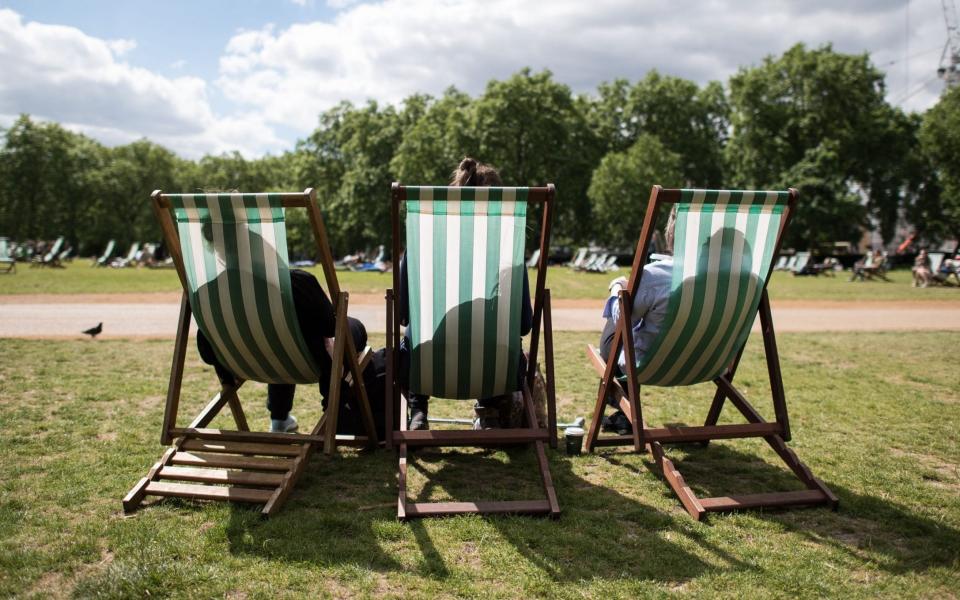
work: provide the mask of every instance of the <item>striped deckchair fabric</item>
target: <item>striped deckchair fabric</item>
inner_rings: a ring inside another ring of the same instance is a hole
[[[524,247],[527,209],[527,188],[405,187],[407,267],[408,268],[411,353],[410,388],[411,393],[445,398],[466,399],[486,398],[517,390],[524,260]]]
[[[184,194],[167,196],[174,211],[187,281],[190,307],[200,329],[210,342],[220,362],[236,375],[244,379],[268,383],[313,383],[318,381],[318,369],[300,331],[293,302],[288,262],[284,210],[279,194]]]
[[[771,309],[766,289],[773,262],[798,201],[797,190],[763,191],[668,190],[653,186],[628,288],[618,294],[621,308],[613,345],[624,344],[628,352],[633,349],[631,306],[643,282],[643,266],[654,231],[658,210],[667,203],[676,209],[671,286],[663,326],[647,350],[632,363],[624,364],[627,377],[617,377],[613,360],[605,360],[597,349],[588,345],[588,356],[601,380],[585,446],[589,452],[600,446],[632,445],[635,453],[650,451],[657,467],[692,518],[699,521],[708,513],[758,508],[824,505],[836,508],[839,501],[786,444],[792,439]],[[807,489],[701,498],[691,489],[674,463],[666,456],[665,444],[762,437]],[[685,425],[651,426],[645,421],[640,402],[641,391],[646,385],[683,386],[711,381],[717,388],[702,426]],[[768,423],[734,384],[742,350],[758,315],[775,419]],[[612,398],[631,426],[627,434],[600,437],[604,412]],[[721,413],[727,400],[747,423],[719,424]]]
[[[771,266],[789,198],[788,191],[722,191],[681,189],[677,209],[672,283],[666,318],[659,334],[637,365],[637,381],[641,384],[665,386],[687,385],[713,380],[726,369],[745,342],[754,320]]]

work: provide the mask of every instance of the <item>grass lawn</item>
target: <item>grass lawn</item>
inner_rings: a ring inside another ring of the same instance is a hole
[[[15,275],[0,277],[0,294],[46,294],[175,292],[180,289],[175,271],[171,269],[133,269],[91,268],[86,260],[78,259],[63,269],[43,269],[20,265]],[[795,277],[787,273],[775,272],[769,288],[773,300],[834,301],[960,301],[960,287],[946,286],[917,289],[911,287],[911,273],[904,270],[890,273],[891,281],[848,282],[849,273],[840,273],[835,277]],[[600,299],[606,296],[608,283],[616,274],[599,274],[575,272],[559,265],[549,270],[548,283],[554,299]],[[352,293],[379,294],[392,285],[392,274],[340,271],[337,276],[341,286]],[[321,277],[321,268],[315,267],[309,270]],[[530,270],[531,286],[535,280],[536,271]],[[621,269],[617,274],[628,275],[627,269]]]
[[[119,500],[163,451],[158,442],[172,342],[0,340],[0,597],[12,596],[161,597],[393,596],[398,597],[653,597],[675,592],[698,596],[743,597],[956,597],[960,584],[960,414],[955,366],[948,352],[960,344],[958,333],[781,335],[779,340],[794,436],[793,449],[841,498],[840,512],[818,509],[713,515],[704,523],[693,523],[646,458],[615,449],[572,459],[554,451],[549,457],[563,513],[558,521],[524,517],[465,517],[396,523],[395,453],[384,451],[313,457],[297,488],[277,517],[266,521],[244,506],[163,500],[124,518]],[[411,466],[412,486],[421,499],[500,497],[537,490],[534,460],[528,450],[483,453],[420,452]],[[698,494],[794,489],[798,485],[761,441],[740,440],[669,452]],[[581,348],[594,334],[557,334],[559,414],[564,419],[588,413],[596,384]],[[651,389],[644,409],[652,422],[700,422],[712,396],[706,385],[682,390]],[[772,414],[758,339],[749,344],[738,381],[762,413]],[[214,391],[214,376],[190,350],[183,408],[195,413]],[[294,411],[303,423],[318,417],[317,391],[301,388]],[[243,400],[255,426],[266,426],[262,386],[252,388]],[[469,403],[433,403],[433,414],[469,416]]]

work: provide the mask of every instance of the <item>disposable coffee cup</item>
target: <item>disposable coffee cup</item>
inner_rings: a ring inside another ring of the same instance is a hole
[[[582,444],[585,431],[579,427],[569,427],[565,429],[564,434],[566,445],[566,453],[571,456],[580,455],[582,451]]]

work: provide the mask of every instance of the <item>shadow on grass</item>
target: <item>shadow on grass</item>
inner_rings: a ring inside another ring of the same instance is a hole
[[[377,453],[329,459],[315,455],[306,475],[279,515],[262,521],[256,511],[239,506],[232,507],[227,533],[231,553],[328,566],[358,566],[380,572],[412,572],[439,582],[462,578],[464,544],[481,553],[482,569],[540,572],[552,581],[571,582],[600,579],[613,581],[625,578],[673,582],[688,580],[722,564],[723,570],[751,568],[709,542],[693,527],[676,527],[677,515],[666,514],[647,504],[591,482],[574,473],[570,459],[550,452],[552,474],[563,513],[559,520],[525,516],[469,516],[396,522],[396,454]],[[427,480],[411,500],[455,499],[463,501],[544,498],[533,449],[518,448],[495,452],[420,451],[410,460],[410,476]],[[681,546],[691,541],[710,552],[710,563]],[[680,543],[668,539],[677,534],[684,538]],[[515,562],[518,553],[528,564]]]
[[[860,561],[872,563],[893,574],[924,571],[930,568],[955,566],[960,559],[960,531],[888,499],[858,492],[824,479],[825,484],[839,497],[840,505],[837,511],[822,507],[753,510],[741,513],[776,522],[788,530],[815,544],[828,546]],[[763,459],[762,452],[745,452],[730,446],[729,442],[713,442],[707,447],[695,444],[665,447],[667,453],[698,497],[804,489],[803,485],[770,450],[774,465]],[[662,483],[664,496],[681,505],[649,455],[644,456],[645,470],[621,460],[625,453],[616,451],[597,454],[613,466],[626,469],[637,477],[654,473]],[[769,451],[767,444],[755,439],[758,448]],[[711,514],[705,523],[710,526],[711,520],[724,517]]]
[[[241,505],[231,505],[227,536],[231,553],[328,566],[341,565],[358,565],[378,571],[398,570],[403,566],[382,548],[380,540],[399,537],[403,532],[393,531],[387,517],[396,507],[395,461],[386,459],[387,454],[381,451],[365,452],[328,457],[320,453],[314,454],[296,487],[277,515],[264,520],[258,511]]]
[[[559,519],[518,516],[498,516],[485,518],[517,552],[553,581],[576,582],[594,579],[619,580],[626,578],[668,582],[686,581],[716,567],[716,563],[723,563],[725,569],[747,569],[752,568],[710,542],[692,527],[675,528],[677,517],[607,487],[594,484],[574,472],[572,460],[554,451],[549,454],[551,472],[562,513]],[[419,495],[429,496],[434,487],[443,486],[445,492],[456,499],[477,500],[477,487],[482,487],[483,499],[538,499],[544,496],[533,451],[519,448],[507,451],[509,461],[518,463],[524,470],[526,477],[501,481],[478,478],[484,471],[503,472],[504,465],[490,453],[470,454],[445,453],[435,459],[443,463],[439,470],[430,474],[430,480]],[[709,552],[713,565],[682,547],[691,540]],[[420,544],[424,556],[431,554],[432,543]],[[671,541],[667,531],[678,534],[679,541]],[[424,463],[432,460],[426,455],[418,458]],[[503,493],[504,482],[512,493]]]

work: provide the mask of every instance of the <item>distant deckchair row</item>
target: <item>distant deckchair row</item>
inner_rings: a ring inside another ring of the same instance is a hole
[[[615,254],[595,252],[587,256],[588,248],[581,247],[577,252],[571,261],[566,265],[575,270],[603,273],[620,270],[616,263],[617,257]]]
[[[4,268],[4,273],[16,273],[16,261],[10,252],[10,248],[9,239],[5,237],[0,237],[0,267]]]
[[[361,375],[365,362],[346,333],[347,294],[339,289],[322,219],[312,189],[298,194],[154,194],[152,200],[184,290],[162,431],[162,442],[172,446],[124,499],[124,510],[134,510],[148,494],[260,503],[264,516],[274,513],[292,489],[317,443],[331,453],[338,442],[372,446],[379,444]],[[555,191],[552,185],[540,188],[409,187],[393,184],[391,210],[394,258],[406,252],[409,285],[401,286],[399,269],[394,269],[393,288],[386,291],[387,332],[385,446],[399,449],[397,517],[406,518],[471,513],[527,513],[557,516],[560,510],[544,447],[556,443],[552,322],[546,274]],[[605,362],[591,346],[587,355],[601,379],[586,448],[626,445],[638,453],[648,449],[687,511],[696,520],[713,511],[774,506],[837,504],[837,499],[789,449],[790,427],[766,285],[797,200],[796,191],[665,190],[653,187],[627,288],[618,295],[620,315],[610,357]],[[329,409],[309,435],[249,432],[236,392],[245,380],[293,383],[315,382],[317,373],[295,318],[289,279],[284,209],[307,208],[337,319]],[[543,489],[542,499],[463,502],[413,502],[406,496],[409,449],[424,446],[488,447],[520,444],[532,445]],[[804,491],[698,498],[665,454],[662,444],[761,436],[805,485]],[[673,274],[666,321],[644,356],[635,357],[631,313],[658,216],[665,204],[677,208]],[[407,431],[406,406],[410,393],[456,399],[488,398],[520,392],[526,422],[520,429]],[[186,428],[176,423],[191,318],[211,342],[221,363],[239,378],[236,383],[221,382],[221,391]],[[683,386],[711,381],[717,388],[704,426],[648,427],[640,408],[640,385]],[[766,422],[733,383],[750,329],[759,314],[776,421]],[[542,203],[532,329],[527,354],[521,348],[520,323],[527,206]],[[342,372],[345,367],[362,410],[366,436],[343,439],[335,434]],[[601,437],[598,430],[609,397],[614,397],[634,427],[630,435]],[[539,375],[538,350],[543,333],[547,426],[538,422],[531,391]],[[409,380],[401,386],[401,300],[408,300]],[[237,430],[209,429],[208,425],[223,406],[231,407]],[[719,426],[719,416],[727,399],[748,423]],[[397,298],[400,289],[409,289],[407,299]]]
[[[63,251],[64,237],[60,235],[56,240],[51,248],[42,255],[35,256],[31,262],[31,266],[38,267],[57,267],[62,266],[62,255],[65,250]]]

